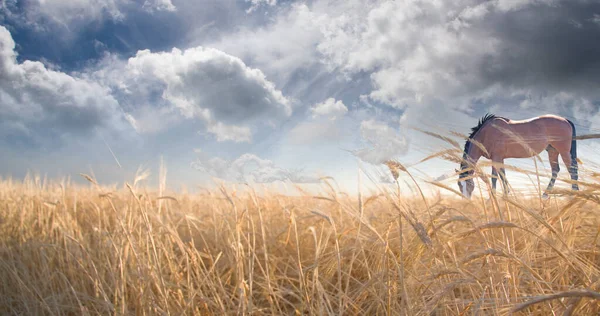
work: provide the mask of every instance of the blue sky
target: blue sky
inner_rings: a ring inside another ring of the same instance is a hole
[[[54,177],[92,172],[103,183],[130,181],[140,165],[157,175],[160,157],[164,157],[171,187],[211,184],[212,177],[231,182],[278,182],[315,183],[320,176],[333,176],[346,190],[356,187],[359,167],[372,174],[383,174],[383,182],[390,181],[380,162],[393,158],[407,165],[448,146],[410,128],[417,127],[445,134],[454,131],[466,133],[486,111],[519,120],[550,112],[574,119],[581,134],[600,130],[600,91],[596,88],[600,75],[600,3],[586,0],[400,1],[352,0],[338,1],[216,0],[188,1],[166,0],[119,0],[29,1],[0,0],[0,154],[3,158],[0,175],[23,177],[28,170]],[[455,165],[438,160],[414,166],[415,175],[427,180],[455,170]],[[584,161],[598,153],[595,140],[579,146]]]

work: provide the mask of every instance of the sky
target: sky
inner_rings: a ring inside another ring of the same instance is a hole
[[[420,159],[451,146],[414,129],[418,128],[448,135],[452,131],[465,134],[487,112],[514,119],[524,119],[551,112],[574,120],[580,135],[600,131],[600,2],[593,0],[400,0],[396,1],[360,0],[299,1],[285,0],[0,0],[0,176],[22,178],[30,171],[53,178],[91,172],[102,183],[132,182],[136,171],[148,169],[152,175],[148,181],[155,185],[161,159],[168,170],[168,186],[193,188],[223,181],[227,183],[288,184],[314,184],[332,176],[343,189],[354,190],[360,181],[389,184],[392,178],[381,163],[392,158],[406,165],[421,182],[453,172],[457,165],[438,159],[418,164]],[[598,152],[597,141],[589,140],[579,145],[580,158],[591,167]],[[550,172],[546,155],[541,167]],[[534,166],[531,159],[518,163]],[[446,182],[454,187],[455,177]]]

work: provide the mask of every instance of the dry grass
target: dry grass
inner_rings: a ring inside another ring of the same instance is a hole
[[[329,189],[319,196],[286,196],[234,191],[226,188],[197,195],[170,195],[161,180],[160,193],[148,192],[137,186],[111,190],[93,184],[89,187],[27,179],[19,182],[3,180],[0,185],[0,313],[37,315],[136,314],[208,315],[239,314],[433,315],[504,314],[598,314],[600,296],[599,201],[594,188],[575,196],[569,191],[542,203],[538,198],[503,198],[476,197],[471,201],[450,197],[407,198],[385,190],[370,196],[350,197]],[[397,166],[396,172],[406,172],[405,168]]]

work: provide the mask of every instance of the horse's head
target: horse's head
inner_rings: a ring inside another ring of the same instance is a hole
[[[460,191],[463,195],[466,198],[470,199],[475,186],[474,181],[471,175],[474,171],[462,171],[465,169],[462,165],[461,167],[461,171],[457,170],[456,171],[459,175],[458,186]]]

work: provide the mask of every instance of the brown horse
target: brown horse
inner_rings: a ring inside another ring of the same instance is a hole
[[[470,198],[474,188],[474,182],[471,176],[474,172],[473,168],[468,168],[475,165],[480,158],[484,157],[492,161],[492,187],[495,192],[498,173],[502,181],[504,192],[509,193],[505,170],[502,166],[505,158],[525,158],[532,157],[546,150],[548,154],[552,171],[552,177],[543,197],[548,198],[547,194],[553,187],[560,169],[558,158],[559,154],[568,169],[572,180],[578,181],[578,174],[576,144],[576,132],[574,124],[570,120],[554,115],[545,115],[525,120],[517,121],[489,114],[486,114],[479,122],[477,126],[472,128],[471,133],[464,147],[463,161],[460,166],[460,174],[458,184],[460,191],[466,198]],[[572,183],[572,190],[579,190],[577,183]]]

